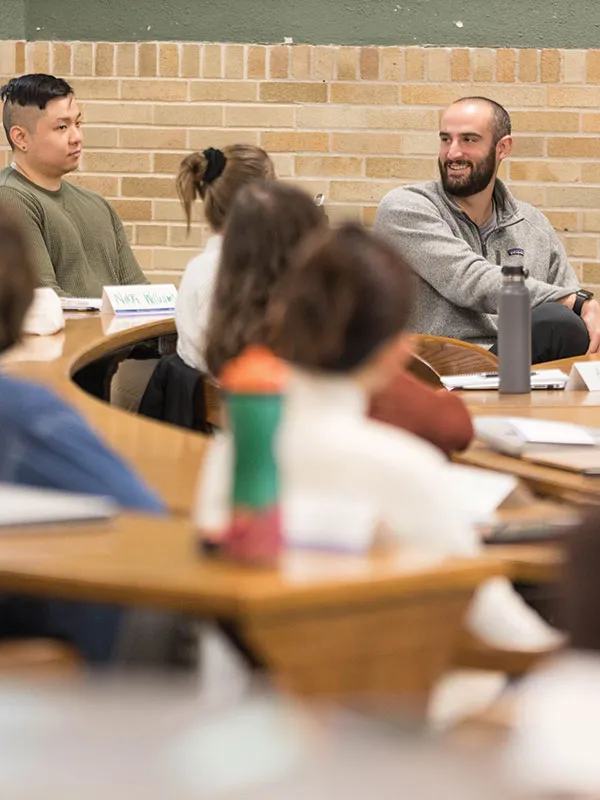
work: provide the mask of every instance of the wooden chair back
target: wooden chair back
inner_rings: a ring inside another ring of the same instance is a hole
[[[57,641],[45,639],[24,639],[20,640],[7,640],[0,643],[0,676],[7,677],[37,677],[75,674],[83,670],[83,660],[75,648]]]
[[[465,374],[498,370],[498,360],[496,356],[483,348],[473,344],[450,338],[421,334],[413,336],[415,353],[441,376]]]
[[[438,389],[443,389],[443,384],[439,375],[434,368],[418,355],[414,355],[408,364],[406,369],[412,375],[433,388]]]

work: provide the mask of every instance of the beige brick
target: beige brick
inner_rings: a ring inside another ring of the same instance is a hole
[[[225,127],[240,127],[255,126],[259,128],[277,127],[281,128],[294,127],[296,110],[295,106],[249,105],[226,106],[224,123]]]
[[[88,172],[125,172],[143,173],[150,171],[150,154],[146,153],[116,152],[84,152],[84,169]]]
[[[225,65],[224,72],[225,77],[231,79],[244,79],[244,46],[236,44],[226,44],[224,48]]]
[[[266,65],[267,47],[260,45],[251,45],[248,47],[247,60],[247,79],[262,79],[266,77]]]
[[[586,87],[548,86],[548,105],[556,107],[589,108],[597,108],[600,104],[600,87]]]
[[[590,258],[597,258],[597,237],[593,236],[563,236],[562,239],[566,252],[569,257]]]
[[[322,83],[317,83],[287,82],[283,83],[275,82],[266,82],[260,84],[260,91],[259,96],[261,101],[268,102],[293,103],[293,102],[310,103],[327,102],[327,86]]]
[[[439,147],[439,137],[437,132],[425,132],[413,133],[407,132],[400,135],[401,145],[401,153],[407,155],[426,155],[430,156],[437,155]]]
[[[596,162],[586,163],[582,164],[582,181],[587,184],[592,183],[600,183],[600,163]]]
[[[94,74],[93,59],[93,47],[92,43],[84,42],[86,43],[78,42],[73,45],[73,74],[80,76],[91,76]]]
[[[314,48],[313,57],[313,75],[314,79],[329,81],[333,79],[335,70],[336,58],[336,50],[331,46],[318,46]]]
[[[69,77],[72,73],[72,50],[69,44],[56,42],[52,44],[52,70],[54,74],[60,77]]]
[[[269,152],[327,152],[329,149],[329,133],[305,132],[284,132],[266,131],[261,133],[260,138],[261,146]]]
[[[278,45],[269,47],[269,77],[272,79],[284,79],[288,78],[289,72],[289,46],[285,45]]]
[[[402,143],[401,138],[398,134],[384,133],[377,133],[371,134],[366,133],[333,133],[331,151],[335,152],[355,154],[388,154],[392,155],[402,153]]]
[[[27,70],[30,72],[39,72],[48,73],[50,69],[50,51],[49,42],[37,41],[32,43],[28,43],[26,47],[26,56]]]
[[[112,126],[99,126],[95,127],[86,125],[83,130],[84,148],[113,148],[117,147],[118,141],[118,131],[116,127]]]
[[[295,172],[294,161],[294,156],[290,154],[284,154],[281,153],[277,154],[271,154],[271,159],[273,162],[275,168],[275,172],[278,177],[288,177],[293,176]]]
[[[359,75],[362,80],[375,81],[380,79],[380,52],[378,47],[361,47],[359,54]]]
[[[405,63],[404,54],[404,50],[398,47],[385,47],[380,48],[381,58],[381,76],[384,81],[394,81],[398,82],[404,80]]]
[[[586,78],[588,83],[600,83],[600,50],[589,50],[587,53],[587,73]]]
[[[127,200],[119,199],[111,202],[111,204],[119,216],[121,220],[130,222],[143,221],[150,221],[152,214],[152,203],[148,200]]]
[[[446,82],[451,80],[450,51],[445,48],[432,48],[427,50],[426,54],[427,72],[427,77],[430,82]]]
[[[121,183],[121,192],[123,197],[148,198],[166,198],[173,199],[177,197],[175,182],[172,178],[152,177],[146,177],[142,178],[134,177],[123,177]]]
[[[137,74],[141,77],[153,77],[157,76],[157,62],[158,48],[156,43],[144,42],[139,45],[138,50],[138,65]]]
[[[488,85],[484,84],[477,87],[478,92],[512,108],[520,106],[546,107],[546,92],[557,91],[557,87],[534,86],[514,84],[503,86],[495,84]],[[472,87],[468,84],[454,84],[446,86],[425,85],[419,86],[402,86],[402,102],[407,105],[418,104],[444,106],[461,97],[472,93]]]
[[[417,180],[428,180],[436,177],[436,167],[434,159],[430,158],[367,158],[366,163],[366,173],[367,177],[379,178],[393,178]]]
[[[586,83],[587,61],[587,52],[584,50],[562,50],[562,66],[561,81],[565,83]]]
[[[125,43],[118,43],[116,46],[116,74],[120,77],[132,77],[136,75],[136,48],[135,44]]]
[[[470,79],[471,71],[471,54],[469,50],[464,48],[459,49],[453,49],[451,53],[451,81],[467,81]]]
[[[345,103],[393,105],[398,104],[398,86],[391,84],[365,83],[335,83],[331,84],[331,102],[336,103]],[[327,89],[324,85],[316,84],[320,89]]]
[[[112,77],[115,73],[115,44],[103,42],[96,45],[95,62],[95,76]]]
[[[481,48],[473,51],[473,80],[476,82],[490,82],[494,80],[494,76],[496,63],[496,50],[489,48]]]
[[[12,76],[16,74],[16,42],[12,41],[0,41],[0,75]]]
[[[222,130],[208,130],[192,129],[188,131],[188,149],[199,150],[212,146],[224,147],[233,144],[242,143],[255,145],[259,145],[259,132],[256,130],[242,129]]]
[[[417,48],[407,48],[405,51],[405,77],[407,81],[421,81],[424,79],[425,71],[425,54],[423,49]]]
[[[362,211],[362,221],[364,225],[371,228],[374,224],[378,206],[376,205],[372,205],[370,206],[363,206]]]
[[[123,227],[126,237],[130,244],[135,244],[135,226],[131,223],[125,223]]]
[[[578,214],[577,212],[560,211],[548,210],[550,211],[544,211],[545,215],[555,229],[556,231],[569,232],[577,231],[579,227]]]
[[[525,112],[512,112],[511,115],[513,130],[514,133],[525,131],[538,132],[542,133],[549,132],[577,132],[579,129],[579,114],[572,112],[548,111],[529,111]]]
[[[297,80],[310,80],[312,73],[311,65],[312,59],[312,52],[313,48],[307,45],[296,45],[291,48],[292,70],[292,77]]]
[[[600,187],[576,186],[566,186],[554,187],[549,185],[544,187],[546,198],[544,202],[540,201],[539,205],[547,205],[551,207],[595,208],[600,207]],[[539,190],[540,187],[532,187]]]
[[[123,100],[142,100],[176,102],[181,102],[187,100],[187,85],[185,81],[169,80],[123,80],[121,89]]]
[[[362,222],[362,207],[357,204],[347,204],[327,203],[326,201],[326,211],[330,224],[337,225],[350,221]]]
[[[356,157],[330,156],[319,157],[309,156],[295,156],[295,174],[298,176],[349,177],[360,177],[362,173],[363,159]]]
[[[186,225],[169,225],[169,236],[168,245],[176,247],[190,247],[201,248],[204,244],[204,232],[202,228],[198,226],[192,226],[188,233]]]
[[[510,188],[516,199],[529,203],[537,207],[544,207],[550,205],[554,206],[563,204],[548,201],[548,191],[550,187],[547,185],[535,185],[515,183]],[[566,191],[561,187],[560,192]]]
[[[579,182],[581,178],[581,166],[578,162],[562,161],[513,161],[510,165],[510,179],[514,181],[523,181],[534,182],[538,181],[549,182],[566,182],[568,183]]]
[[[169,105],[156,105],[154,113],[155,118],[154,120],[157,125],[184,127],[218,127],[222,125],[223,119],[223,109],[221,106],[205,105],[195,105],[191,104],[183,105]]]
[[[26,45],[24,41],[19,41],[15,43],[15,74],[23,74],[26,70]]]
[[[94,122],[102,123],[131,124],[143,124],[152,122],[154,107],[153,105],[135,104],[107,103],[103,102],[86,102],[83,117],[86,124]]]
[[[147,225],[136,225],[136,243],[139,245],[156,245],[163,246],[167,244],[167,237],[168,229],[166,225],[158,225],[154,223]]]
[[[202,77],[207,78],[219,78],[223,77],[222,53],[222,47],[218,44],[203,44],[201,57],[202,69]]]
[[[505,48],[501,48],[497,51],[496,78],[497,80],[503,82],[513,82],[515,78],[516,52],[514,49]]]
[[[150,248],[143,248],[135,245],[132,250],[137,261],[140,266],[144,271],[153,269],[153,260],[154,250]]]
[[[513,154],[518,157],[546,156],[546,140],[541,137],[519,135],[514,141]]]
[[[564,157],[595,158],[600,157],[600,140],[595,137],[586,138],[580,137],[576,138],[562,137],[553,137],[548,139],[548,156]]]
[[[539,51],[535,49],[521,49],[518,53],[518,79],[522,82],[537,82],[539,79]]]
[[[180,50],[178,44],[172,43],[161,43],[159,47],[158,56],[158,74],[163,77],[178,77],[180,74]]]
[[[353,129],[357,128],[375,130],[379,129],[406,130],[414,129],[431,131],[437,129],[438,121],[437,111],[427,109],[399,107],[364,107],[356,105],[349,106],[332,104],[319,107],[309,106],[299,106],[296,113],[296,121],[299,128],[313,128],[319,130],[338,129]]]
[[[588,284],[592,285],[600,283],[600,263],[586,263],[583,267],[582,277],[587,286]]]
[[[155,248],[150,251],[153,257],[153,265],[155,269],[170,270],[184,270],[191,259],[198,255],[198,248],[183,248],[179,249]]]
[[[198,44],[188,43],[184,43],[182,46],[182,64],[181,73],[183,77],[195,78],[200,76],[200,47]]]
[[[158,152],[153,155],[153,165],[152,172],[155,174],[175,175],[179,170],[181,162],[188,153],[184,151],[174,153],[162,153]]]
[[[76,95],[79,100],[113,100],[118,97],[119,87],[119,82],[115,79],[96,79],[76,78],[69,81]]]
[[[585,133],[600,133],[600,114],[594,113],[585,113],[585,112],[581,115],[582,123],[582,131]]]
[[[282,182],[297,187],[312,197],[319,193],[323,193],[326,199],[330,197],[329,181],[325,178],[315,178],[315,179],[299,177],[293,177],[289,178],[283,178]]]
[[[330,188],[330,196],[332,201],[349,202],[379,202],[382,198],[396,184],[388,182],[362,181],[332,181]]]
[[[541,80],[545,83],[556,83],[560,80],[561,66],[560,52],[558,50],[544,49],[541,53]]]
[[[582,227],[583,231],[587,232],[600,233],[600,211],[584,211],[582,214],[583,219],[583,223]]]
[[[68,180],[72,183],[99,194],[106,198],[114,198],[118,197],[119,191],[119,181],[118,177],[102,175],[93,175],[75,174],[69,176]]]
[[[178,289],[182,276],[182,271],[176,272],[168,270],[152,270],[145,273],[150,283],[158,284],[173,283]]]
[[[186,148],[186,132],[182,127],[174,128],[153,128],[121,128],[119,132],[119,147],[129,149],[150,149],[154,150],[159,149],[174,150]]]
[[[176,222],[183,223],[185,220],[183,209],[179,201],[171,200],[155,200],[152,204],[152,219],[161,222]],[[192,207],[192,222],[196,224],[201,217],[202,204],[197,202]],[[147,201],[127,201],[130,202],[149,202]]]
[[[358,52],[356,47],[339,47],[336,52],[336,75],[338,80],[356,80],[358,76]]]
[[[203,102],[249,102],[257,99],[257,83],[249,81],[239,82],[232,81],[230,82],[225,81],[191,81],[191,100]]]

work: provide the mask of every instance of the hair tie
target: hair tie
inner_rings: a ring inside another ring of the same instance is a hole
[[[221,150],[212,147],[203,151],[203,154],[207,161],[207,166],[202,179],[206,183],[212,183],[215,179],[221,175],[227,162],[227,159]]]

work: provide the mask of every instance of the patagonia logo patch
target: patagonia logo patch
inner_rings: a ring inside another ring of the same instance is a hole
[[[509,256],[524,256],[524,249],[522,248],[511,248],[507,251]]]

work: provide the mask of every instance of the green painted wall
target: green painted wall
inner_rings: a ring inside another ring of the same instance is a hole
[[[591,48],[600,47],[600,0],[575,0],[574,4],[561,0],[294,0],[128,0],[2,0],[0,19],[0,38],[10,38],[112,41],[152,40],[182,40],[280,43],[286,37],[292,37],[295,42],[353,44],[387,44]]]

